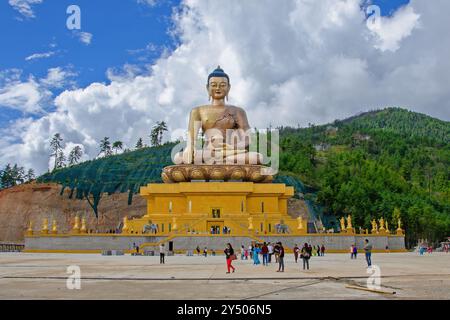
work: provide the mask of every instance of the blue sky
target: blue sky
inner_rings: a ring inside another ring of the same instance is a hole
[[[26,79],[31,74],[38,79],[46,76],[48,68],[67,67],[77,74],[75,79],[77,87],[84,87],[93,82],[107,82],[106,72],[108,68],[119,68],[125,64],[142,65],[150,63],[159,56],[163,48],[173,49],[175,43],[168,33],[171,26],[170,18],[173,7],[179,4],[179,0],[168,0],[160,1],[154,6],[138,4],[136,0],[111,0],[107,1],[77,0],[45,0],[40,4],[32,6],[35,17],[26,17],[10,6],[6,0],[0,2],[0,33],[2,40],[2,48],[0,52],[0,71],[14,68],[22,70],[22,78]],[[69,16],[65,11],[70,4],[77,4],[81,9],[81,31],[93,34],[91,43],[87,45],[78,40],[74,33],[66,28],[66,21]],[[0,127],[21,116],[20,111],[0,106]],[[45,58],[24,60],[33,54],[54,52],[52,56]],[[153,50],[143,50],[150,44],[154,45]],[[55,96],[64,88],[52,90]]]

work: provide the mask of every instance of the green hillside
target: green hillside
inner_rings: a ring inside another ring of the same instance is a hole
[[[320,216],[328,228],[339,216],[350,214],[354,217],[354,225],[370,229],[370,219],[383,217],[390,223],[391,229],[395,228],[396,215],[400,214],[407,232],[407,241],[411,246],[419,237],[437,241],[450,234],[450,186],[449,179],[450,151],[449,147],[450,123],[398,108],[391,108],[365,113],[330,124],[305,128],[280,127],[280,173],[276,180],[293,185],[302,193],[314,214]],[[69,168],[60,169],[42,176],[38,180],[42,182],[56,182],[72,190],[71,196],[79,198],[88,197],[96,215],[102,193],[129,192],[129,204],[141,185],[161,181],[160,174],[162,168],[170,163],[170,153],[173,143],[154,148],[147,148],[86,162]]]

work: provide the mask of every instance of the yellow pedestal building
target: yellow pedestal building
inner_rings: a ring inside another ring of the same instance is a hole
[[[250,182],[182,182],[170,184],[157,184],[153,183],[141,188],[140,193],[147,201],[147,213],[142,217],[127,221],[127,232],[135,234],[148,233],[154,233],[162,235],[179,234],[222,234],[225,226],[231,235],[266,234],[277,234],[285,232],[291,234],[301,234],[307,231],[298,229],[298,221],[287,214],[287,200],[294,195],[294,188],[281,184],[274,183],[262,184]]]

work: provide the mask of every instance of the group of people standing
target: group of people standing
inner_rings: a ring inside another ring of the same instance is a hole
[[[298,258],[302,259],[303,263],[303,270],[307,269],[308,271],[309,269],[309,261],[311,257],[313,254],[313,247],[311,244],[305,243],[301,249],[296,244],[293,250],[294,252],[294,256],[296,264],[298,262]],[[323,256],[325,253],[325,248],[323,244],[320,248],[319,244],[316,249],[317,256]]]

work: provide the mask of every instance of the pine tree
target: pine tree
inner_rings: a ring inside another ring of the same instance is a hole
[[[143,142],[142,138],[139,138],[137,142],[135,147],[136,149],[140,149],[143,148]]]
[[[35,179],[35,174],[33,169],[31,167],[27,172],[26,177],[26,181],[29,182]]]
[[[166,123],[163,121],[159,122],[158,121],[154,127],[153,127],[150,135],[151,143],[152,146],[160,146],[162,142],[163,133],[168,130],[167,127]]]
[[[63,151],[61,149],[58,154],[56,164],[56,168],[61,168],[65,167],[65,164],[66,158]]]
[[[110,156],[112,153],[111,144],[109,140],[109,137],[104,137],[100,142],[100,149],[99,156],[102,152],[105,156]]]
[[[50,156],[55,158],[54,167],[55,170],[57,167],[57,160],[59,153],[62,148],[63,142],[63,140],[60,134],[58,133],[56,133],[53,137],[50,143],[50,148],[51,146],[52,153]]]
[[[69,162],[69,166],[71,166],[77,164],[83,154],[83,152],[80,146],[75,146],[71,151],[69,154],[68,160]]]

